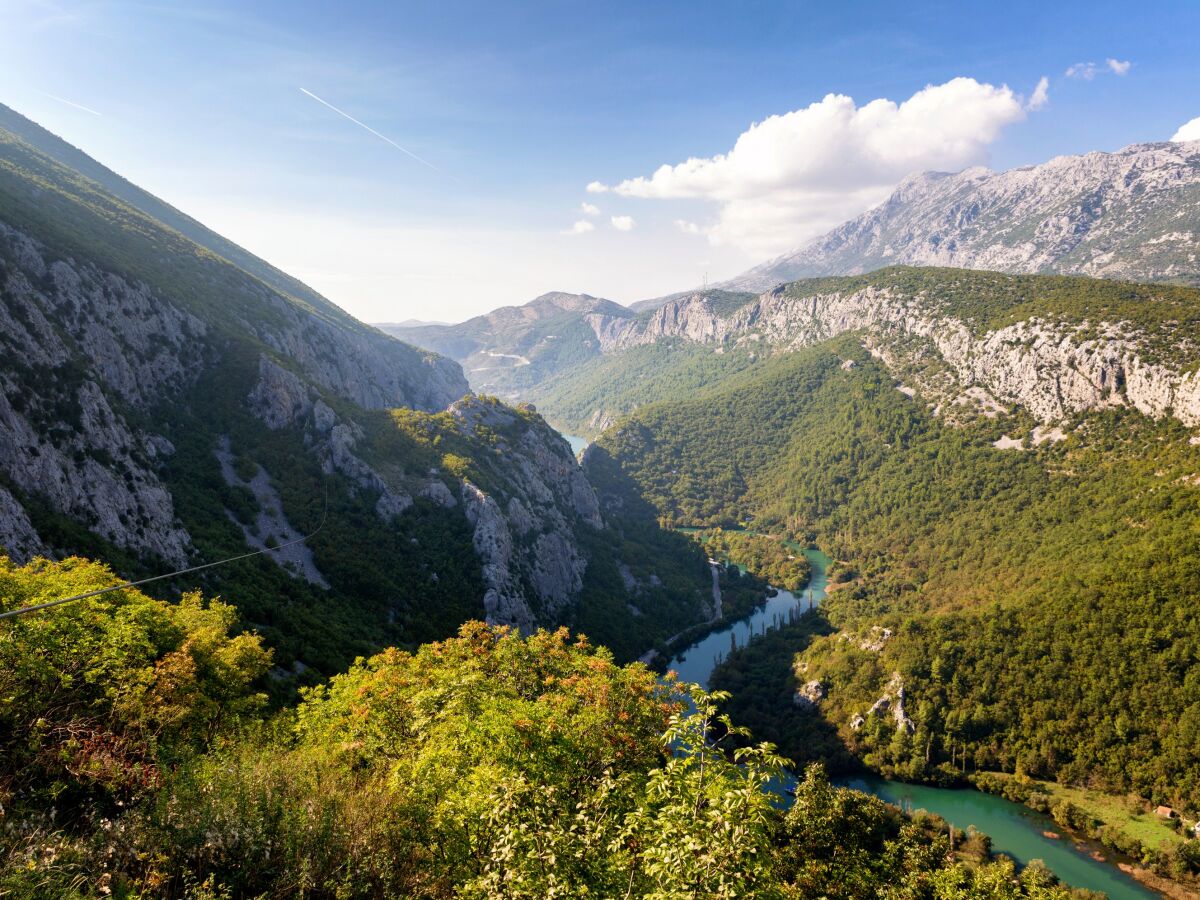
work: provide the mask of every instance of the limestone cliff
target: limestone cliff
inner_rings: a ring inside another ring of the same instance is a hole
[[[591,315],[589,320],[604,352],[612,353],[672,337],[704,344],[761,346],[766,350],[794,350],[849,332],[861,332],[865,343],[899,373],[915,353],[936,356],[951,377],[946,384],[919,384],[927,398],[942,410],[963,401],[1018,406],[1043,423],[1056,423],[1071,415],[1111,405],[1128,405],[1154,418],[1171,415],[1190,427],[1200,425],[1200,376],[1194,368],[1197,349],[1192,336],[1167,317],[1159,328],[1149,328],[1120,315],[1098,320],[1048,313],[997,326],[965,314],[927,287],[915,288],[905,279],[906,269],[888,270],[866,279],[802,282],[774,289],[730,312],[717,310],[701,295],[680,298],[634,320]],[[1184,308],[1197,302],[1185,289],[1139,287],[1147,304],[1178,298]],[[929,270],[956,290],[978,276],[946,270]],[[998,281],[1015,291],[1028,290],[1028,283],[987,275],[987,291]],[[1080,280],[1076,286],[1081,295],[1096,288],[1097,283]]]
[[[1043,164],[996,173],[979,167],[956,173],[926,173],[912,176],[884,203],[798,249],[759,266],[723,285],[732,289],[760,291],[798,278],[860,273],[895,264],[959,267],[1021,273],[1057,273],[1139,280],[1173,279],[1200,283],[1200,141],[1136,144],[1112,153],[1099,152],[1058,157]]]

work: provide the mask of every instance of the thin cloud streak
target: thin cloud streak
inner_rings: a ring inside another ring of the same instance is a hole
[[[66,99],[44,91],[37,91],[44,96],[51,99],[74,108],[98,117],[102,117],[101,113],[88,107],[82,105]]]
[[[374,135],[405,154],[436,172],[442,174],[441,170],[434,165],[357,119],[306,89],[300,88],[301,92]]]

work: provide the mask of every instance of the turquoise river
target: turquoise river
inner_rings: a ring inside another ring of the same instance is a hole
[[[1049,818],[1011,801],[970,789],[948,789],[891,782],[870,775],[846,778],[841,783],[873,794],[907,810],[926,809],[964,831],[972,826],[990,836],[994,852],[1007,854],[1022,865],[1039,858],[1067,885],[1106,893],[1113,900],[1158,897],[1111,863],[1095,860],[1066,836],[1058,839],[1047,837],[1044,832],[1061,833],[1061,829]],[[681,679],[706,686],[714,668],[730,647],[733,638],[740,647],[754,636],[786,619],[793,610],[806,610],[810,603],[818,603],[825,597],[829,557],[817,550],[803,549],[813,568],[809,586],[799,595],[780,590],[749,617],[712,632],[679,653],[670,663]]]

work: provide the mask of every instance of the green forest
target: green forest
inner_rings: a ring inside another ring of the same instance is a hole
[[[986,769],[1054,779],[1193,810],[1200,785],[1199,623],[1194,599],[1200,592],[1200,536],[1196,524],[1200,452],[1180,425],[1113,409],[1067,425],[1068,439],[1026,451],[1000,451],[991,445],[1000,435],[1027,432],[1034,423],[1015,413],[951,428],[896,390],[894,379],[849,338],[778,358],[692,398],[644,407],[599,440],[669,523],[729,526],[740,521],[814,542],[840,561],[822,614],[829,637],[809,626],[791,640],[764,641],[732,657],[716,682],[733,690],[738,718],[756,726],[780,711],[794,662],[830,688],[817,722],[782,720],[781,747],[795,756],[809,739],[838,744],[883,773],[911,779],[954,780]],[[851,730],[853,716],[865,714],[895,672],[902,678],[915,734],[898,734],[888,718]],[[862,649],[873,625],[890,627],[893,636],[880,648]],[[782,679],[773,690],[747,674],[766,669]],[[750,714],[745,686],[757,684],[758,712]]]
[[[729,531],[718,528],[699,533],[698,537],[710,558],[731,562],[764,579],[772,586],[797,593],[808,583],[811,573],[811,567],[798,548],[770,536],[740,531]]]
[[[391,648],[304,692],[298,705],[270,714],[262,688],[273,661],[259,636],[238,623],[233,605],[191,594],[171,605],[126,588],[86,601],[0,623],[0,751],[6,761],[0,786],[6,826],[0,834],[0,896],[33,898],[440,897],[863,898],[1068,897],[1043,868],[1031,865],[1018,876],[1010,860],[992,859],[985,843],[923,815],[911,819],[873,797],[832,786],[819,765],[808,769],[785,812],[765,789],[786,763],[717,710],[723,696],[661,679],[639,664],[617,666],[609,652],[563,630],[523,636],[471,622],[454,637],[407,652]],[[0,597],[7,608],[119,583],[104,566],[76,559],[17,567],[0,559]]]

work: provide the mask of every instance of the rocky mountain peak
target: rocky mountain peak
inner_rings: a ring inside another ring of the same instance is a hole
[[[960,267],[1009,272],[1063,273],[1138,280],[1172,280],[1200,284],[1200,142],[1134,144],[1116,151],[1057,157],[1043,164],[996,172],[978,166],[953,174],[930,172],[907,177],[887,201],[794,251],[774,258],[721,286],[741,290],[764,290],[775,284],[805,277],[861,273],[892,264]]]

